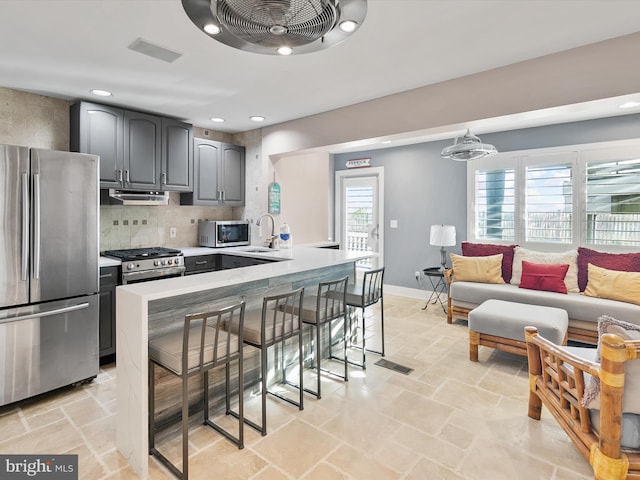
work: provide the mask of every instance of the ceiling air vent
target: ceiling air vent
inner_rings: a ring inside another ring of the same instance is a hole
[[[165,62],[170,63],[181,57],[182,53],[175,52],[164,47],[152,43],[139,37],[133,43],[128,46],[129,49]]]

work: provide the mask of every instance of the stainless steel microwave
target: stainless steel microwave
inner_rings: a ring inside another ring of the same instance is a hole
[[[226,247],[250,245],[250,226],[248,220],[240,220],[238,221],[204,221],[199,223],[198,228],[198,238],[200,246],[213,247]]]

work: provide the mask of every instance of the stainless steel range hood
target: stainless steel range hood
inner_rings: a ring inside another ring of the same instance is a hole
[[[108,189],[108,204],[131,205],[167,205],[169,200],[169,192],[145,191],[133,191],[113,189]]]

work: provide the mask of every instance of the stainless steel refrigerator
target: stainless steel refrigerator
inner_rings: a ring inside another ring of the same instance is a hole
[[[0,145],[0,406],[96,376],[99,368],[98,343],[99,295],[98,243],[99,227],[99,161],[97,156],[14,146]]]

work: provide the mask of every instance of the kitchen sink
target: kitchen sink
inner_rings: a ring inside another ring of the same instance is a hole
[[[263,247],[254,247],[250,248],[241,250],[244,252],[253,253],[265,253],[276,252],[280,250],[278,249],[271,249]]]

